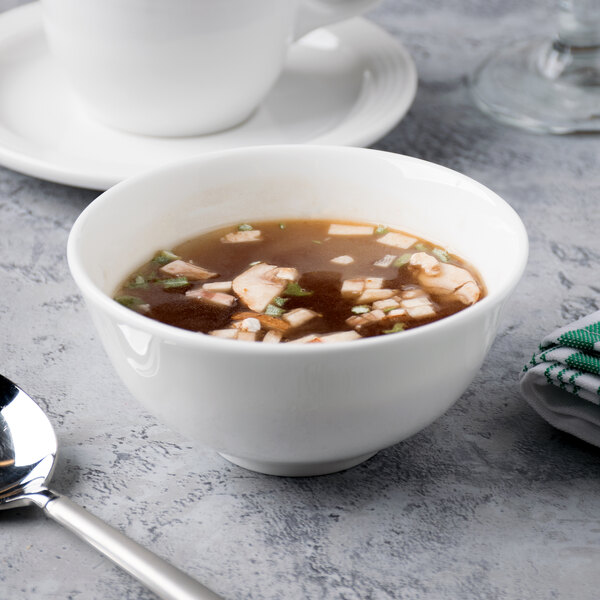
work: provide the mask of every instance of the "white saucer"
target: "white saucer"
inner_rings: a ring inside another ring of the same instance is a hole
[[[40,6],[35,2],[0,14],[0,164],[21,172],[55,182],[98,189],[106,189],[129,176],[164,163],[209,151],[252,145],[301,143],[367,146],[374,142],[395,126],[408,110],[416,93],[417,77],[415,67],[406,49],[383,30],[363,19],[358,18],[310,33],[291,49],[284,72],[270,95],[250,119],[236,128],[213,135],[184,138],[156,138],[133,135],[110,129],[90,120],[71,93],[62,73],[50,57],[42,30]]]

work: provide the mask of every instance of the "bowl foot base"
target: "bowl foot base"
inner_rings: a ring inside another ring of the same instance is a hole
[[[377,453],[371,452],[354,458],[327,462],[303,463],[285,463],[265,461],[259,461],[237,457],[222,453],[219,453],[223,458],[236,465],[252,471],[270,475],[294,477],[299,477],[323,475],[333,473],[351,468],[369,459]]]

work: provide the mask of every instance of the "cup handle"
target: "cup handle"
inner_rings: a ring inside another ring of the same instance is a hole
[[[294,39],[297,40],[314,29],[347,19],[360,14],[380,2],[380,0],[302,0],[296,20]]]

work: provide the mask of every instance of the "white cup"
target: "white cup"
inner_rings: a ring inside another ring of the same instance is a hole
[[[44,26],[51,52],[66,73],[74,90],[92,118],[115,128],[151,136],[183,136],[207,134],[234,126],[247,119],[268,93],[282,70],[286,53],[292,42],[312,30],[356,15],[375,4],[379,0],[42,0]]]

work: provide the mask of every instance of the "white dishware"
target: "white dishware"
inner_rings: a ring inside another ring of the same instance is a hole
[[[34,3],[0,14],[0,164],[30,175],[62,183],[103,190],[126,178],[162,164],[211,151],[250,145],[301,143],[348,145],[369,145],[393,128],[409,109],[415,94],[417,78],[413,62],[404,47],[382,29],[363,19],[357,18],[310,33],[291,47],[282,75],[271,92],[251,118],[238,127],[212,135],[183,138],[156,138],[134,135],[103,126],[87,117],[49,54],[41,26],[40,5]]]
[[[544,36],[545,28],[538,27],[543,33],[528,39],[513,41],[499,48],[495,48],[476,70],[470,80],[470,93],[479,109],[501,122],[540,133],[564,134],[578,132],[600,132],[600,8],[600,2],[596,0],[548,0],[548,8],[556,7],[557,23],[555,36]]]
[[[527,259],[527,236],[521,220],[508,204],[488,189],[465,176],[435,164],[395,154],[366,149],[316,146],[265,146],[214,153],[174,164],[118,184],[91,203],[74,224],[68,243],[68,262],[110,359],[131,393],[161,420],[195,441],[213,448],[235,464],[264,473],[295,476],[324,474],[348,468],[421,430],[445,412],[465,390],[477,372],[495,336],[505,302],[521,276]],[[471,263],[479,272],[487,289],[486,297],[473,306],[442,320],[405,332],[337,344],[277,345],[223,340],[162,324],[121,306],[110,297],[125,278],[159,249],[168,249],[207,230],[233,223],[293,219],[342,219],[388,225],[437,243]]]
[[[247,119],[265,97],[282,71],[287,50],[293,41],[312,30],[356,15],[376,4],[377,0],[127,0],[41,0],[44,27],[52,54],[66,72],[73,88],[91,116],[104,124],[126,131],[153,136],[187,136],[214,133],[237,125]]]

